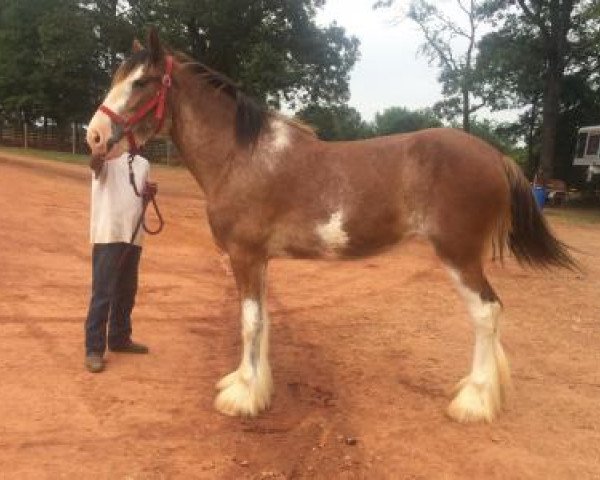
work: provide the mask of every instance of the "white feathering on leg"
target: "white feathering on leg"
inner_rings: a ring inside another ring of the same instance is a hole
[[[468,304],[475,329],[475,346],[471,373],[458,384],[456,396],[450,405],[447,412],[450,417],[461,423],[480,421],[490,422],[497,416],[503,405],[505,397],[505,388],[510,382],[510,374],[508,364],[498,335],[498,320],[501,310],[500,304],[496,301],[483,301],[478,294],[465,287],[456,272],[451,272]]]
[[[269,407],[273,388],[272,379],[268,358],[268,317],[264,311],[261,315],[260,305],[256,301],[247,299],[242,304],[242,333],[244,348],[241,364],[238,369],[222,378],[217,385],[217,389],[221,390],[215,401],[215,407],[222,413],[229,415],[255,416],[263,410]],[[256,346],[259,348],[258,357],[254,358]]]

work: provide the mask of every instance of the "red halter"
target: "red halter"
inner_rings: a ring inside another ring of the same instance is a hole
[[[139,151],[132,129],[138,123],[150,112],[155,109],[154,116],[157,121],[157,126],[154,134],[158,133],[162,128],[165,118],[165,110],[166,94],[172,83],[173,56],[169,55],[165,59],[165,72],[162,78],[161,87],[152,98],[140,107],[131,117],[127,119],[104,105],[102,105],[97,109],[104,113],[115,123],[123,127],[123,134],[127,137],[129,144],[129,153],[134,154]]]

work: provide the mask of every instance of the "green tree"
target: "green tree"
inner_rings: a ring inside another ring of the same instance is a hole
[[[241,82],[247,92],[276,106],[286,103],[292,106],[319,102],[339,104],[348,99],[349,73],[358,56],[358,40],[347,35],[342,28],[334,24],[327,27],[317,26],[315,19],[317,10],[324,4],[324,0],[264,0],[260,2],[243,0],[0,0],[0,111],[4,117],[29,122],[45,119],[61,123],[87,119],[108,87],[113,71],[129,52],[134,35],[145,36],[149,24],[156,24],[173,47],[186,51],[218,70]]]
[[[76,0],[1,0],[0,8],[0,94],[4,115],[19,122],[31,122],[42,119],[46,122],[50,119],[61,125],[73,121],[84,121],[89,115],[98,98],[94,85],[98,74],[97,58],[95,58],[96,44],[93,34],[94,25],[89,16],[89,12]]]
[[[500,27],[498,34],[506,38],[520,38],[524,43],[537,52],[537,56],[527,56],[530,65],[525,67],[528,72],[537,73],[542,82],[541,93],[542,126],[541,155],[541,166],[546,176],[553,176],[554,169],[558,128],[561,112],[561,101],[566,73],[573,67],[573,60],[577,58],[577,51],[588,49],[590,44],[597,44],[598,8],[598,0],[516,0],[489,0],[486,5],[487,14],[495,15],[494,19]],[[517,56],[519,50],[514,50],[513,56]]]
[[[95,51],[96,43],[92,34],[94,25],[86,10],[81,8],[77,0],[54,0],[52,9],[47,11],[37,27],[40,43],[38,64],[45,83],[43,89],[45,94],[44,109],[46,115],[51,117],[61,126],[73,121],[82,122],[87,120],[98,99],[98,93],[96,87],[96,78],[100,73],[97,62],[92,53]],[[64,28],[67,23],[69,28]]]
[[[442,127],[442,123],[435,113],[430,109],[411,111],[403,107],[391,107],[382,112],[376,114],[374,124],[374,130],[377,135],[388,135],[396,133],[405,133],[428,128]]]
[[[323,0],[204,0],[129,0],[131,21],[141,32],[149,22],[158,25],[171,44],[190,53],[195,57],[240,82],[247,92],[276,106],[286,102],[293,108],[306,104],[324,102],[328,104],[343,103],[349,96],[349,74],[358,56],[358,39],[346,35],[344,29],[335,24],[325,27],[318,26],[315,20],[317,9],[323,6]]]
[[[296,117],[300,120],[315,128],[318,135],[322,140],[354,140],[373,136],[372,128],[363,120],[359,112],[355,109],[346,105],[321,106],[313,104],[306,107],[296,113]]]
[[[494,111],[510,108],[522,110],[518,122],[513,125],[512,129],[526,144],[526,169],[531,175],[539,163],[539,129],[541,122],[541,116],[543,92],[543,66],[540,62],[541,50],[539,43],[533,39],[529,27],[521,24],[520,29],[515,25],[511,31],[500,30],[485,35],[479,44],[479,52],[476,71],[478,76],[478,82],[489,107]]]
[[[130,52],[132,43],[136,30],[132,24],[129,3],[118,0],[84,0],[79,3],[86,13],[87,18],[92,24],[92,28],[89,33],[95,44],[94,49],[90,51],[98,68],[98,74],[96,88],[101,91],[107,87],[114,72],[119,65]]]
[[[439,80],[442,84],[445,99],[433,108],[447,119],[452,119],[460,115],[462,119],[462,127],[466,132],[470,131],[470,116],[486,104],[483,98],[475,104],[475,97],[481,97],[476,80],[475,68],[476,44],[479,37],[479,30],[484,20],[482,13],[483,1],[467,0],[455,0],[455,4],[463,15],[464,21],[455,20],[434,2],[426,0],[413,0],[410,5],[407,16],[418,25],[425,39],[419,51],[433,63],[438,62],[440,70]],[[374,4],[374,8],[391,7],[396,0],[381,0]]]
[[[522,148],[517,147],[519,132],[514,129],[512,125],[508,124],[499,124],[491,120],[487,119],[480,120],[476,118],[472,120],[471,134],[482,139],[507,155],[511,155],[516,157],[520,157]]]
[[[6,113],[19,122],[33,120],[37,106],[45,104],[48,99],[44,87],[44,77],[40,68],[40,40],[38,27],[46,11],[52,7],[52,0],[0,0],[0,98]]]

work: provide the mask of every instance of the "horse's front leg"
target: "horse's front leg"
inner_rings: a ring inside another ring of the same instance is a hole
[[[215,407],[221,412],[228,415],[245,415],[254,416],[269,406],[273,388],[271,372],[268,360],[268,318],[265,299],[266,259],[249,253],[237,252],[230,254],[232,268],[234,273],[240,298],[243,352],[239,368],[218,381],[217,387],[220,391],[215,401]]]

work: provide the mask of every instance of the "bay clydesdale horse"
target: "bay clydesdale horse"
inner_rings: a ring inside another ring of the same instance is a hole
[[[134,41],[134,53],[119,67],[105,101],[90,121],[87,138],[96,165],[147,142],[155,134],[169,135],[206,196],[208,218],[215,241],[229,255],[240,298],[243,350],[239,367],[219,381],[215,408],[228,415],[255,415],[269,406],[273,388],[268,352],[269,323],[264,295],[268,260],[279,257],[342,259],[374,254],[410,235],[425,236],[433,245],[468,305],[475,331],[475,345],[471,372],[460,383],[447,413],[460,422],[491,421],[501,409],[510,373],[499,338],[501,303],[484,274],[482,258],[492,242],[502,257],[506,246],[520,262],[536,266],[575,266],[564,245],[554,237],[535,205],[528,181],[513,161],[479,139],[453,129],[436,129],[353,142],[322,142],[310,130],[274,112],[267,111],[244,95],[232,81],[189,57],[163,49],[155,30],[151,30],[147,48]]]

